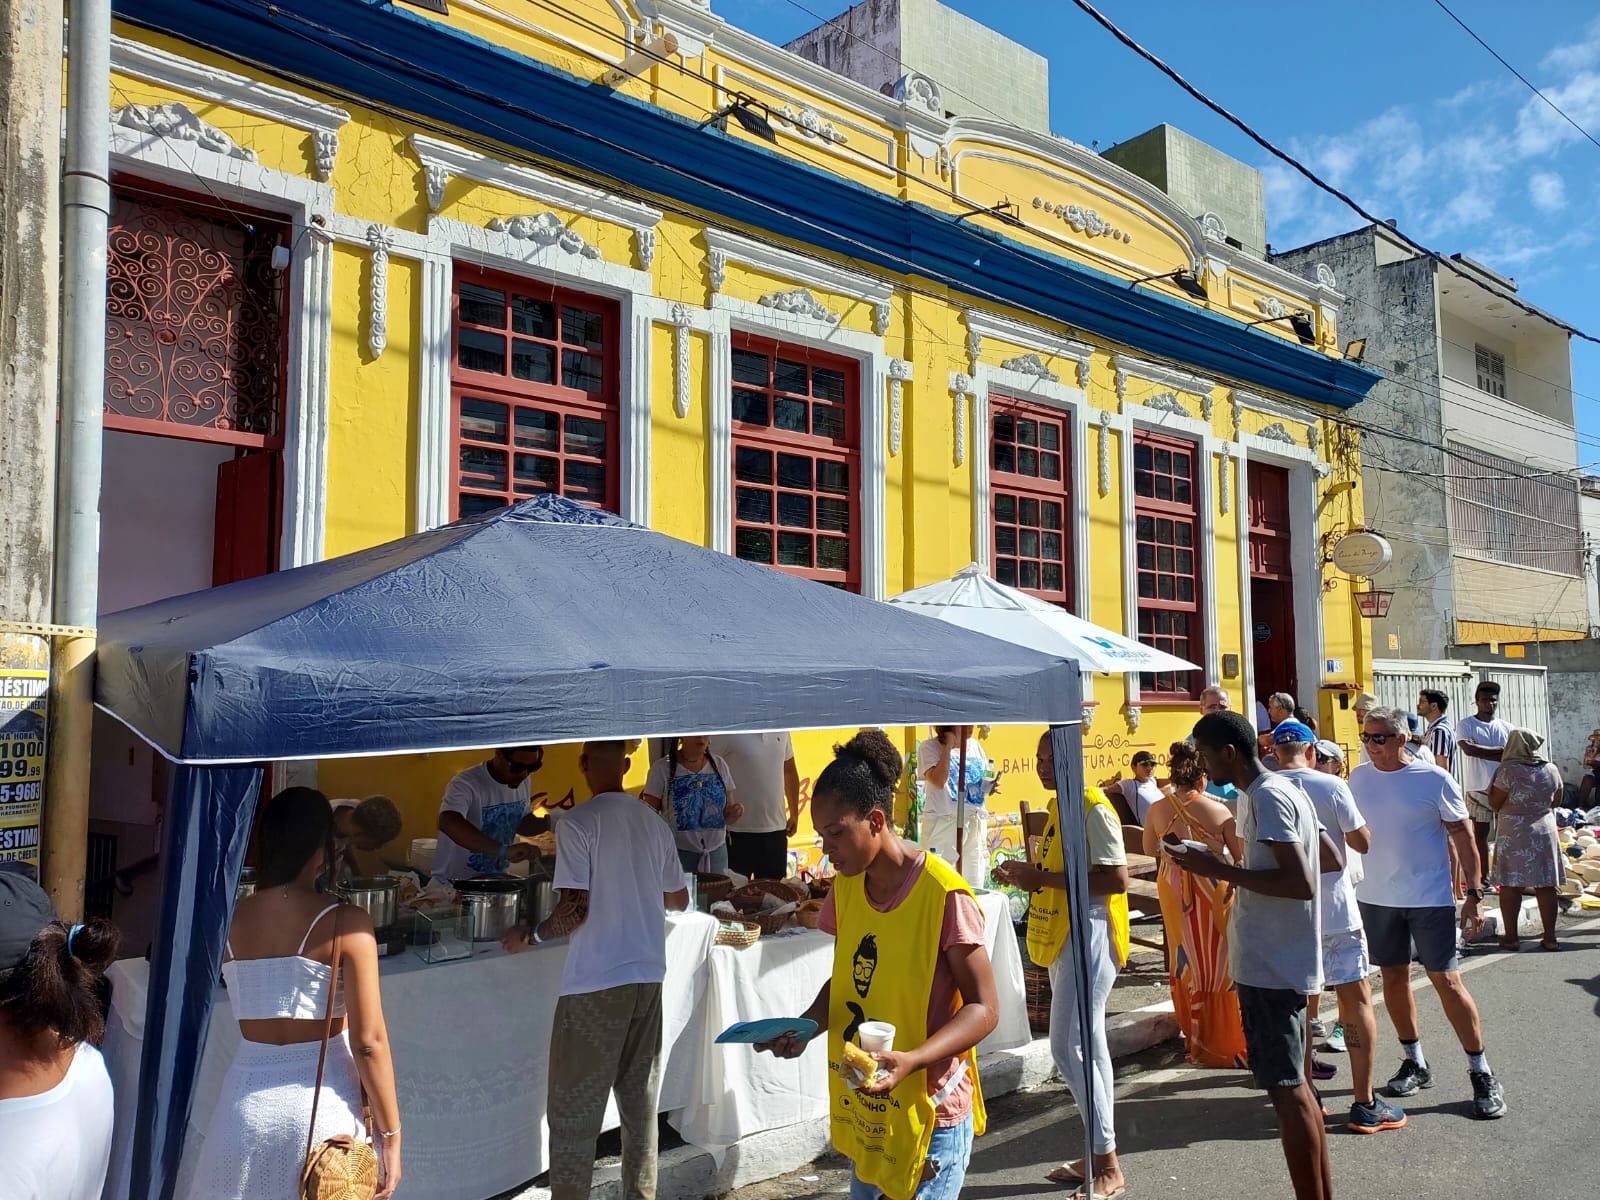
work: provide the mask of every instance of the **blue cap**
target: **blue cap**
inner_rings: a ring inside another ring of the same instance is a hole
[[[1317,739],[1316,734],[1306,725],[1298,720],[1288,719],[1276,726],[1272,732],[1273,745],[1281,745],[1291,743],[1314,743]]]

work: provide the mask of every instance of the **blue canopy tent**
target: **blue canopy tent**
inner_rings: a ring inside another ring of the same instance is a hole
[[[406,753],[702,732],[962,723],[978,713],[987,722],[1056,724],[1058,782],[1067,796],[1078,793],[1080,682],[1076,665],[686,543],[558,498],[544,497],[348,556],[112,614],[101,623],[96,702],[178,765],[165,822],[162,910],[152,959],[131,1195],[171,1197],[231,909],[265,761]]]

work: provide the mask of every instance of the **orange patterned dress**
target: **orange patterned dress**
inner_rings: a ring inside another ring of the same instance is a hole
[[[1248,1063],[1237,996],[1229,971],[1227,928],[1233,893],[1232,885],[1180,870],[1165,853],[1159,859],[1157,885],[1171,962],[1170,983],[1176,1018],[1186,1042],[1188,1061],[1204,1066],[1242,1069]],[[1181,797],[1174,791],[1169,793],[1176,811],[1170,828],[1186,839],[1210,841],[1189,819]]]

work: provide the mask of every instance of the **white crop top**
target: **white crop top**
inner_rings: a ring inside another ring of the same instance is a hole
[[[336,902],[319,912],[308,927],[295,955],[246,959],[229,958],[221,967],[234,1017],[239,1020],[291,1019],[326,1020],[328,990],[332,981],[332,965],[303,956],[311,931],[322,918],[339,906]],[[341,1018],[346,1014],[341,985],[335,988],[334,1015]],[[231,939],[226,949],[232,956]]]

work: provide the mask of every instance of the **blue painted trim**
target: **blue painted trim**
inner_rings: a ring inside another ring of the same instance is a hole
[[[1011,305],[1190,368],[1342,409],[1358,403],[1382,375],[1261,331],[976,227],[928,207],[889,196],[759,145],[693,126],[693,122],[380,0],[114,0],[117,16],[271,70],[319,82],[358,101],[363,98],[557,162],[626,181],[632,187],[694,207],[714,218],[750,227],[898,275],[918,275],[988,303]],[[466,81],[494,81],[498,95]]]

